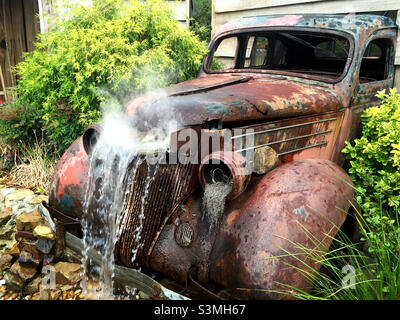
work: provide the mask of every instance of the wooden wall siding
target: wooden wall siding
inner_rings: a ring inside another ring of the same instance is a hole
[[[0,35],[1,39],[0,58],[0,62],[2,69],[6,87],[9,88],[15,86],[16,80],[15,76],[11,71],[11,67],[16,65],[22,60],[23,52],[32,51],[34,47],[33,43],[39,30],[39,26],[38,21],[35,16],[38,12],[38,8],[36,0],[0,0]],[[7,55],[6,48],[8,48],[8,57]]]
[[[316,2],[327,1],[325,0],[268,0],[270,1],[250,0],[245,1],[241,0],[230,0],[228,1],[217,1],[216,3],[215,12],[217,13],[237,11],[259,9],[269,7],[267,8],[284,6],[298,4],[303,4],[312,2]]]
[[[397,18],[396,22],[397,26],[399,26],[397,41],[397,45],[396,54],[395,64],[398,66],[400,66],[400,7],[399,10],[397,12]],[[400,86],[400,81],[399,84]]]
[[[335,0],[309,1],[296,1],[296,4],[290,5],[283,5],[270,7],[266,5],[270,1],[252,0],[253,2],[264,3],[264,5],[254,9],[247,8],[246,1],[235,1],[242,3],[240,10],[229,11],[230,1],[220,0],[213,0],[214,4],[213,27],[215,32],[222,25],[235,18],[245,16],[249,16],[271,14],[325,13],[340,13],[363,12],[383,11],[400,10],[400,1],[398,0],[373,1],[369,0]]]
[[[379,11],[400,10],[400,0],[383,0],[379,1],[375,0],[267,0],[213,0],[214,4],[214,9],[216,14],[227,14],[231,12],[236,16],[240,10],[239,16],[247,15],[274,14],[313,13],[337,13],[360,12]]]
[[[34,42],[36,39],[37,35],[40,31],[39,20],[37,16],[38,12],[38,5],[37,0],[23,0],[24,10],[25,25],[26,41],[26,48],[28,52],[33,51],[34,47]]]

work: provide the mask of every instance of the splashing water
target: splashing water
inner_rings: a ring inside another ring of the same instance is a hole
[[[89,162],[88,180],[83,209],[82,221],[83,243],[84,248],[82,261],[83,293],[87,299],[114,299],[114,286],[113,282],[115,265],[114,256],[114,251],[118,238],[123,217],[122,211],[126,206],[131,184],[139,167],[147,158],[138,155],[160,151],[165,152],[165,142],[174,126],[169,123],[164,123],[169,129],[159,130],[155,133],[156,129],[149,130],[149,132],[140,132],[133,126],[132,118],[128,118],[122,113],[114,113],[103,119],[103,129],[97,142],[91,151]],[[140,241],[143,226],[145,209],[149,187],[154,179],[158,168],[157,163],[153,170],[148,169],[143,196],[141,200],[141,209],[139,217],[139,224],[134,234],[136,248],[132,249],[132,262],[134,262],[138,251],[141,247]],[[96,266],[89,256],[94,250],[101,258],[100,265]],[[97,288],[89,285],[91,279],[98,283]]]
[[[125,176],[129,163],[136,154],[132,151],[122,150],[115,146],[111,146],[100,140],[92,151],[90,159],[88,177],[88,185],[85,198],[84,211],[82,218],[83,242],[84,248],[82,264],[83,266],[83,291],[86,297],[90,298],[105,299],[111,299],[113,295],[114,255],[114,247],[117,240],[116,236],[120,222],[120,215],[121,205],[124,200],[126,192],[124,185]],[[91,292],[87,285],[90,273],[95,274],[96,280],[101,284],[99,292]],[[100,266],[96,268],[91,267],[91,262],[89,258],[89,250],[95,250],[101,258]],[[108,150],[107,154],[102,150]]]
[[[203,207],[210,226],[209,230],[210,232],[215,229],[218,225],[221,217],[224,212],[225,206],[226,198],[232,189],[232,182],[216,182],[214,183],[209,183],[205,185],[204,193],[203,198]]]
[[[158,162],[152,175],[149,171],[151,167],[147,166],[147,175],[145,183],[144,193],[141,202],[141,210],[139,216],[138,215],[139,220],[139,224],[134,233],[134,242],[138,244],[137,247],[132,249],[132,257],[131,262],[133,263],[135,262],[138,251],[143,247],[141,243],[140,243],[143,226],[143,222],[145,217],[144,213],[148,195],[151,182],[154,181],[155,176],[159,166]]]

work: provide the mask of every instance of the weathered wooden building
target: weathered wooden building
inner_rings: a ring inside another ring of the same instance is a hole
[[[93,0],[0,0],[0,68],[0,100],[6,100],[11,99],[10,95],[5,96],[5,91],[15,87],[17,79],[11,69],[23,59],[23,52],[31,52],[34,48],[34,41],[39,32],[45,33],[51,29],[51,25],[52,17],[57,14],[56,9],[57,5],[66,2],[87,5],[91,5]],[[189,25],[192,9],[192,5],[191,0],[168,0],[173,8],[177,20],[181,22],[185,27]]]
[[[0,57],[0,65],[1,69],[0,80],[0,100],[7,100],[4,91],[13,88],[16,83],[16,78],[11,69],[14,66],[23,59],[23,52],[31,51],[34,47],[33,43],[39,30],[39,22],[35,15],[39,12],[37,0],[0,0]]]
[[[233,19],[246,16],[251,16],[273,14],[294,14],[317,13],[342,14],[356,14],[360,13],[381,14],[389,16],[395,20],[400,26],[400,0],[383,0],[379,1],[373,0],[267,0],[213,0],[212,17],[212,32],[214,33],[224,24]],[[395,84],[400,92],[400,31],[399,33],[396,54],[396,75]]]

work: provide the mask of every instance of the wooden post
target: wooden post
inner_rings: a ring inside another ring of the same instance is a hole
[[[396,49],[395,68],[395,72],[394,87],[397,88],[397,89],[400,94],[400,31],[398,31],[397,45]],[[397,13],[397,18],[396,23],[399,27],[400,25],[400,10],[398,10]]]
[[[5,101],[8,101],[8,97],[7,95],[6,88],[3,75],[3,71],[0,63],[0,73],[1,81],[2,91],[0,91],[0,95],[4,95]]]

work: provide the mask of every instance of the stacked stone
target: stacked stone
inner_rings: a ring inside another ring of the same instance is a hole
[[[81,279],[81,268],[78,257],[64,256],[55,259],[55,232],[40,211],[39,206],[42,201],[47,201],[47,196],[37,195],[28,189],[16,190],[12,188],[0,188],[0,298],[7,299],[72,299],[83,298],[79,283]],[[45,285],[51,285],[49,273],[50,269],[54,271],[56,276],[56,287],[49,288]],[[43,269],[47,264],[52,267]],[[64,261],[71,259],[75,262]]]

